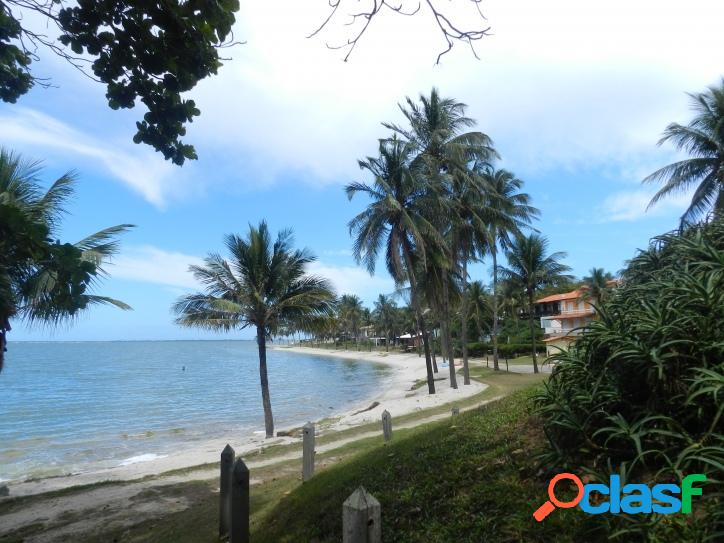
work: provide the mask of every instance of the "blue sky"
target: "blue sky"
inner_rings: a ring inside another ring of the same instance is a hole
[[[311,248],[319,258],[312,271],[328,276],[342,293],[358,293],[369,305],[379,292],[390,293],[394,285],[382,268],[373,278],[354,264],[346,222],[365,205],[363,200],[348,202],[341,188],[347,181],[365,180],[355,160],[376,151],[376,139],[387,135],[380,121],[402,121],[396,103],[437,86],[442,93],[467,103],[480,129],[492,137],[506,167],[523,179],[543,217],[537,226],[550,240],[551,249],[568,252],[567,262],[579,277],[595,266],[617,271],[650,237],[674,228],[686,202],[686,194],[644,212],[653,188],[639,184],[648,173],[678,157],[672,149],[655,145],[668,122],[689,120],[687,93],[700,91],[722,78],[724,5],[716,1],[615,1],[596,3],[555,0],[548,2],[490,0],[484,8],[493,34],[478,44],[479,61],[461,46],[445,57],[441,66],[432,65],[442,45],[428,17],[378,19],[347,63],[324,43],[338,41],[347,29],[341,20],[324,35],[308,41],[304,36],[322,19],[327,2],[243,2],[235,34],[248,43],[225,52],[232,57],[214,78],[204,81],[191,93],[203,114],[189,129],[187,140],[195,145],[201,159],[179,168],[130,140],[142,109],[118,112],[106,107],[104,89],[58,59],[46,56],[33,66],[36,75],[52,77],[54,88],[37,88],[13,105],[0,103],[0,144],[44,161],[48,182],[71,168],[79,172],[78,192],[63,228],[64,239],[73,240],[106,226],[130,221],[139,227],[123,237],[123,246],[99,292],[127,301],[135,311],[95,308],[71,326],[54,331],[15,324],[11,340],[77,340],[211,338],[217,335],[177,328],[168,309],[176,297],[195,288],[186,268],[210,251],[221,251],[224,233],[245,233],[248,224],[265,218],[273,230],[292,226],[298,244]],[[489,280],[487,262],[472,268],[473,279]],[[231,337],[250,337],[252,332],[238,332]]]

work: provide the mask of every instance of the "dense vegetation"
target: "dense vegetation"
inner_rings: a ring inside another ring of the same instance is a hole
[[[599,317],[571,350],[554,356],[558,364],[546,388],[537,399],[550,447],[544,459],[549,467],[586,473],[592,480],[607,480],[610,473],[619,473],[623,481],[650,482],[679,482],[685,474],[704,473],[709,479],[693,516],[679,515],[664,519],[659,515],[601,515],[621,540],[673,541],[720,540],[724,534],[724,513],[721,486],[724,469],[724,240],[724,219],[720,219],[655,238],[650,247],[631,260],[623,275],[623,284],[599,310]]]

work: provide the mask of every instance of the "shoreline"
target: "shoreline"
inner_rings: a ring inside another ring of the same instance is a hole
[[[488,386],[475,381],[467,386],[460,384],[458,389],[450,388],[446,364],[436,376],[436,395],[428,395],[426,385],[413,390],[413,385],[426,376],[425,361],[415,353],[389,353],[318,349],[306,347],[279,346],[271,346],[271,350],[281,350],[384,365],[393,370],[390,375],[383,378],[380,388],[368,397],[340,412],[333,412],[327,417],[314,421],[319,435],[348,429],[380,420],[382,412],[386,409],[395,417],[453,402],[483,391]],[[2,482],[10,491],[8,498],[38,494],[60,490],[75,486],[93,484],[108,481],[133,481],[177,470],[188,469],[218,462],[220,453],[228,442],[240,456],[252,455],[264,448],[274,445],[289,445],[302,442],[300,437],[275,437],[267,439],[262,435],[251,434],[242,440],[237,434],[191,444],[188,448],[150,459],[99,470],[35,479]],[[377,401],[377,406],[367,409]],[[276,429],[285,432],[291,429]]]

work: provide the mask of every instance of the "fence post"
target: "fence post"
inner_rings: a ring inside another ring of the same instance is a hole
[[[361,486],[353,492],[343,504],[343,543],[381,543],[381,507],[379,502]]]
[[[383,433],[385,442],[389,442],[392,438],[392,428],[391,415],[386,409],[382,414],[382,421]]]
[[[219,536],[224,538],[229,532],[229,523],[230,489],[232,482],[232,475],[235,456],[235,451],[228,443],[221,453],[220,462],[220,490],[219,497],[220,501],[219,528]]]
[[[308,481],[314,474],[315,452],[315,427],[313,423],[309,422],[303,427],[303,460],[302,473],[304,482]]]
[[[249,518],[250,514],[249,495],[249,470],[243,461],[240,456],[235,462],[231,479],[230,507],[229,543],[249,543]]]

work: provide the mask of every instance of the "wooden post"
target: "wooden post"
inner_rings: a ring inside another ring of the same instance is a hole
[[[315,427],[313,423],[310,422],[303,426],[303,463],[302,470],[303,482],[308,481],[314,475],[315,439]]]
[[[383,433],[385,442],[389,442],[392,438],[392,428],[391,415],[386,409],[382,414],[382,421]]]
[[[249,470],[243,461],[240,457],[235,460],[232,476],[230,498],[230,514],[229,543],[249,543],[249,518],[250,514],[249,491]]]
[[[358,487],[343,504],[343,543],[381,543],[381,507],[379,501],[366,491],[363,487]]]
[[[229,524],[230,490],[232,482],[232,475],[234,464],[235,454],[234,450],[228,443],[221,453],[220,462],[220,490],[219,497],[220,501],[219,522],[219,537],[225,537],[229,532]]]

